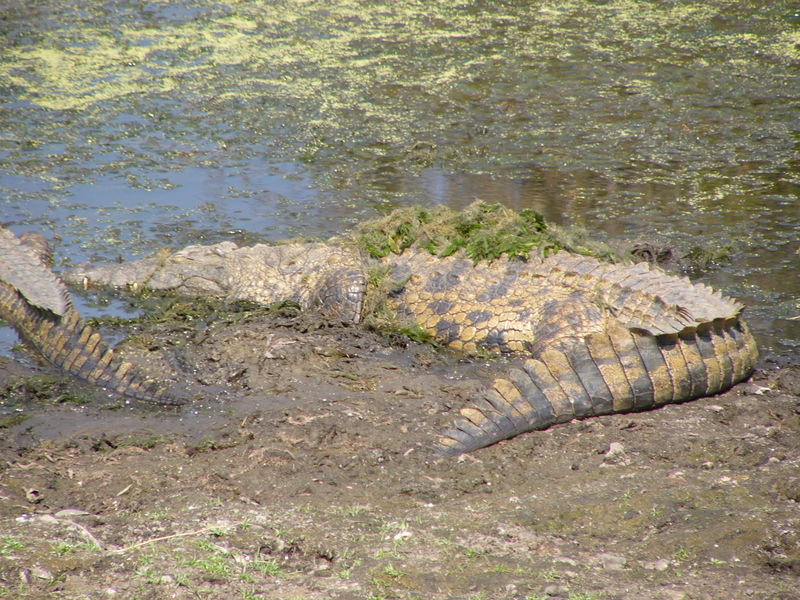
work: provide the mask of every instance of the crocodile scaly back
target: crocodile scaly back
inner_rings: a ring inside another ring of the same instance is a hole
[[[528,354],[463,408],[453,428],[443,433],[437,444],[444,455],[453,455],[483,447],[516,435],[574,419],[612,413],[651,409],[667,403],[680,402],[721,392],[750,375],[758,355],[753,337],[741,317],[741,305],[706,286],[693,284],[688,279],[670,276],[648,265],[610,265],[590,258],[561,253],[547,259],[509,260],[474,267],[464,258],[452,258],[434,266],[422,255],[410,255],[408,264],[400,261],[399,272],[410,266],[415,273],[397,301],[399,309],[417,317],[421,325],[453,347],[471,349],[475,345],[493,350]]]

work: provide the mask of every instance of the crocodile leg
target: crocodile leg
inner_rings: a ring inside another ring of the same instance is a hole
[[[554,424],[599,415],[652,409],[668,403],[685,401],[721,392],[747,377],[751,372],[757,357],[755,342],[745,323],[737,318],[716,320],[698,327],[688,327],[677,334],[647,335],[617,325],[604,332],[591,334],[582,339],[550,346],[535,357],[523,360],[520,368],[512,369],[507,378],[499,378],[463,408],[453,428],[442,433],[437,442],[437,450],[443,455],[450,456],[468,452],[529,431],[545,429]]]

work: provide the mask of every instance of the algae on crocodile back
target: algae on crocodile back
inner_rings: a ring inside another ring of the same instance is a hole
[[[502,256],[526,258],[533,252],[546,256],[560,250],[564,250],[613,262],[631,258],[601,242],[588,240],[585,233],[575,229],[558,227],[546,223],[542,215],[531,208],[516,212],[500,204],[488,203],[478,200],[460,212],[444,206],[428,209],[417,206],[397,209],[382,218],[362,223],[344,238],[354,243],[372,258],[381,259],[392,253],[399,254],[408,248],[421,248],[441,257],[449,256],[461,250],[475,263],[485,260],[492,261]]]
[[[391,278],[391,266],[383,264],[372,264],[367,267],[367,278],[362,315],[362,325],[385,336],[400,335],[418,342],[436,346],[440,346],[435,338],[412,320],[399,318],[389,302],[390,295],[401,290],[406,284],[408,279],[396,281]]]
[[[331,243],[355,246],[373,259],[382,259],[391,254],[401,254],[407,249],[423,249],[435,256],[446,257],[462,251],[476,264],[482,261],[492,262],[502,257],[525,259],[533,253],[545,256],[563,250],[593,257],[610,262],[631,262],[630,252],[617,250],[602,242],[589,239],[588,234],[576,228],[554,226],[546,222],[541,214],[529,208],[518,212],[496,203],[488,203],[478,200],[459,212],[443,205],[429,209],[419,206],[399,208],[380,218],[362,223],[342,236],[330,239]],[[377,263],[369,266],[362,322],[367,327],[385,334],[400,334],[419,342],[438,345],[434,337],[412,320],[398,318],[388,301],[389,296],[403,288],[407,281],[396,281],[391,278],[391,267]]]

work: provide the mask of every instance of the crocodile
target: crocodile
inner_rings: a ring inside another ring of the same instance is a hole
[[[413,246],[381,258],[380,265],[395,284],[384,300],[399,318],[412,322],[444,346],[467,353],[488,352],[509,355],[509,368],[464,405],[451,428],[439,433],[434,445],[441,455],[452,456],[482,448],[511,437],[575,419],[620,412],[640,411],[723,392],[752,373],[758,354],[755,341],[742,316],[742,304],[706,286],[667,273],[647,263],[613,264],[563,250],[548,256],[504,257],[477,263],[462,250],[443,257]],[[227,241],[211,245],[194,245],[120,265],[81,265],[64,275],[70,283],[133,289],[144,288],[190,296],[212,296],[230,301],[245,300],[267,304],[283,300],[295,301],[302,309],[319,311],[329,318],[348,323],[360,323],[367,317],[371,259],[345,244],[299,243],[244,246]]]
[[[17,330],[21,338],[35,348],[48,362],[72,375],[121,395],[152,403],[167,405],[182,404],[183,400],[173,389],[154,379],[145,376],[129,362],[120,360],[92,327],[80,319],[65,285],[50,269],[51,256],[47,243],[39,233],[27,232],[17,237],[10,230],[0,227],[0,316]]]

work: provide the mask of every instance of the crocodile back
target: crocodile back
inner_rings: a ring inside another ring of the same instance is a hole
[[[412,252],[405,258],[395,259],[395,274],[410,277],[404,289],[394,300],[397,310],[453,348],[472,350],[480,348],[524,355],[506,377],[499,378],[464,407],[454,426],[439,437],[439,451],[450,455],[473,450],[522,433],[575,419],[613,413],[648,409],[722,392],[751,374],[758,355],[755,342],[741,315],[741,305],[706,286],[691,283],[688,279],[671,276],[646,264],[616,265],[566,253],[526,261],[507,259],[474,266],[464,256],[439,259]]]
[[[581,292],[593,298],[604,307],[621,323],[630,329],[639,329],[653,334],[678,333],[686,327],[692,327],[721,318],[734,318],[742,311],[742,304],[703,284],[692,283],[687,277],[672,276],[647,263],[624,265],[605,263],[591,257],[561,252],[544,260],[531,269],[545,286],[561,286]]]

